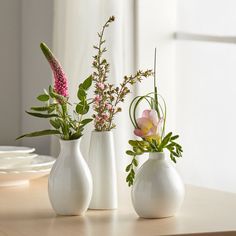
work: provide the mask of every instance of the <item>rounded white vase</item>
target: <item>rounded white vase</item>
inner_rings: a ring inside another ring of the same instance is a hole
[[[110,131],[102,131],[100,132],[96,131],[92,131],[91,135],[89,153],[88,164],[92,174],[93,184],[93,192],[91,201],[89,207],[91,209],[116,209],[118,204],[117,203],[117,183],[116,164],[115,157],[114,144],[113,133]]]
[[[71,140],[67,141],[63,140],[60,140],[60,144],[61,150],[59,155],[50,173],[48,185],[48,189],[49,197],[51,204],[55,212],[59,215],[83,215],[88,208],[91,199],[92,193],[92,179],[90,171],[80,151],[80,139],[76,140]]]
[[[184,199],[185,191],[184,185],[179,175],[175,169],[169,161],[167,161],[164,153],[150,153],[149,158],[140,168],[137,172],[135,180],[131,191],[132,201],[134,208],[136,212],[140,217],[147,218],[161,218],[173,216],[180,208]]]

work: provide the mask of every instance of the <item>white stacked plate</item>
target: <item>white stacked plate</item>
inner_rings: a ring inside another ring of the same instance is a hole
[[[53,164],[54,164],[55,160],[53,157],[40,155],[33,153],[36,150],[33,148],[24,147],[6,146],[0,146],[0,187],[5,186],[15,186],[29,183],[29,180],[39,178],[49,174]]]

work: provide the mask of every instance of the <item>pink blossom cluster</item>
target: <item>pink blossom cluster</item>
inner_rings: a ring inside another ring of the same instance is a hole
[[[98,106],[102,100],[102,96],[100,95],[96,95],[94,99],[94,104],[96,105],[95,107],[95,109],[97,105]]]
[[[104,83],[100,82],[99,81],[96,85],[96,87],[102,90],[103,90],[107,87],[106,86]]]
[[[97,82],[95,85],[96,89],[96,93],[94,97],[94,101],[93,106],[95,112],[96,110],[96,114],[94,114],[94,116],[95,126],[96,130],[106,130],[108,129],[113,115],[114,109],[113,105],[109,102],[108,103],[107,94],[107,88],[108,88],[106,84],[102,82]]]

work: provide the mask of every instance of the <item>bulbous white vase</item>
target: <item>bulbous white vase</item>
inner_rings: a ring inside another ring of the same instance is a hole
[[[149,158],[140,168],[137,173],[131,192],[132,200],[133,205],[136,212],[140,217],[147,218],[161,218],[173,216],[177,212],[181,206],[184,198],[185,192],[184,184],[181,179],[174,167],[166,159],[164,153],[150,153]]]
[[[110,131],[103,131],[99,132],[95,131],[92,131],[91,136],[89,152],[88,164],[92,174],[93,182],[93,192],[91,201],[89,207],[91,209],[117,209],[117,182],[116,167],[114,147],[113,133]]]
[[[80,139],[78,140],[72,140],[68,141],[60,140],[60,144],[61,150],[59,155],[51,171],[49,178],[48,191],[51,204],[55,212],[59,215],[83,215],[88,208],[91,199],[92,193],[92,179],[90,171],[80,151]]]

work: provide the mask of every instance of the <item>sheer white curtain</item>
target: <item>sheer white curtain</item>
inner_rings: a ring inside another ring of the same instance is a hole
[[[109,81],[115,84],[119,84],[125,74],[129,74],[133,73],[134,46],[133,42],[134,28],[133,1],[121,0],[74,0],[64,1],[54,1],[54,31],[53,48],[55,53],[61,62],[69,79],[70,100],[76,102],[76,95],[78,84],[92,72],[92,56],[96,53],[92,46],[98,42],[97,33],[108,18],[113,14],[116,18],[115,22],[110,25],[105,34],[106,44],[108,51],[106,55],[110,64],[110,74]],[[127,141],[132,135],[132,129],[128,117],[128,107],[129,103],[127,99],[123,106],[123,112],[119,114],[116,119],[117,127],[114,131],[115,141],[117,169],[118,173],[118,184],[119,188],[125,188],[125,176],[124,169],[127,162],[125,151],[127,147]],[[87,129],[82,139],[81,148],[85,158],[87,158],[90,138],[90,132],[93,128],[91,124]],[[58,145],[56,140],[52,140],[51,150],[54,155],[58,152]]]

